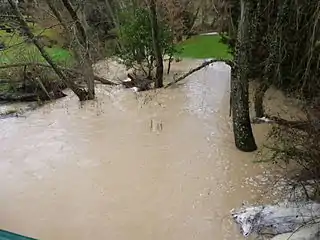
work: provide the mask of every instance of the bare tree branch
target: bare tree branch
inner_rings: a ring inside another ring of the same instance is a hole
[[[191,69],[191,70],[180,77],[166,85],[165,88],[167,88],[176,83],[183,80],[184,79],[195,72],[200,70],[205,67],[215,62],[218,62],[223,61],[225,60],[217,59],[211,59],[213,60],[206,61],[199,66],[193,69]],[[224,61],[230,65],[232,65],[232,62],[230,61]]]

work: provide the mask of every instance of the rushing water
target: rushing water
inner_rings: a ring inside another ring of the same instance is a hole
[[[199,239],[203,240],[242,239],[230,219],[229,210],[238,207],[245,201],[255,202],[260,198],[261,190],[245,183],[248,178],[264,172],[260,165],[251,163],[255,154],[237,152],[234,146],[229,116],[229,68],[225,65],[217,64],[195,74],[178,87],[138,94],[118,88],[114,89],[99,85],[97,92],[98,100],[80,105],[75,97],[68,97],[31,112],[27,118],[14,118],[1,120],[0,129],[0,228],[46,240],[97,239],[128,240],[184,240]],[[260,127],[254,131],[259,144],[263,139],[265,131]]]

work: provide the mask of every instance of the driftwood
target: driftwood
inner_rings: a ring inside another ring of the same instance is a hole
[[[95,75],[94,76],[94,80],[98,81],[103,84],[108,85],[116,85],[118,84],[111,81],[101,77],[99,77]]]
[[[138,90],[136,91],[145,91],[150,89],[151,88],[151,84],[153,81],[153,80],[149,78],[142,75],[140,75],[128,73],[127,76],[128,77],[126,81],[122,81],[122,85],[127,88],[134,88]]]
[[[184,79],[195,72],[196,72],[209,65],[215,62],[218,62],[223,61],[230,65],[232,65],[232,63],[231,61],[227,61],[219,59],[210,59],[205,61],[199,66],[193,69],[192,69],[188,72],[171,82],[166,85],[165,88],[167,88],[176,83],[183,80]]]
[[[252,124],[256,124],[267,123],[275,123],[275,122],[266,117],[254,117],[251,121]]]
[[[271,205],[251,207],[245,208],[238,211],[233,212],[232,215],[236,223],[240,225],[242,234],[246,237],[254,233],[261,235],[268,234],[275,235],[292,232],[306,225],[306,223],[314,221],[316,219],[320,218],[320,204],[312,201],[306,202],[293,202],[283,203],[276,205]]]

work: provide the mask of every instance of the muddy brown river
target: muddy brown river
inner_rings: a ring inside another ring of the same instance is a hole
[[[238,152],[234,146],[229,111],[229,68],[225,65],[218,64],[196,73],[177,86],[168,89],[138,94],[126,89],[97,86],[97,101],[80,104],[75,96],[70,96],[47,105],[29,113],[26,118],[11,118],[0,120],[0,228],[44,240],[74,240],[102,239],[125,240],[189,240],[193,239],[210,240],[230,240],[243,239],[230,218],[229,211],[247,201],[254,203],[263,197],[262,190],[247,183],[246,179],[264,173],[262,165],[251,163],[256,154]],[[255,134],[258,144],[262,142],[266,133],[266,126],[255,126]]]

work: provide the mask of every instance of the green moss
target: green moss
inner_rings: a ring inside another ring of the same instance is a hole
[[[200,36],[195,36],[185,41],[178,45],[178,49],[182,51],[178,54],[178,57],[185,58],[193,58],[200,59],[211,58],[232,59],[232,55],[228,53],[228,47],[224,44],[220,42],[221,37],[219,36],[205,35],[198,35]]]

